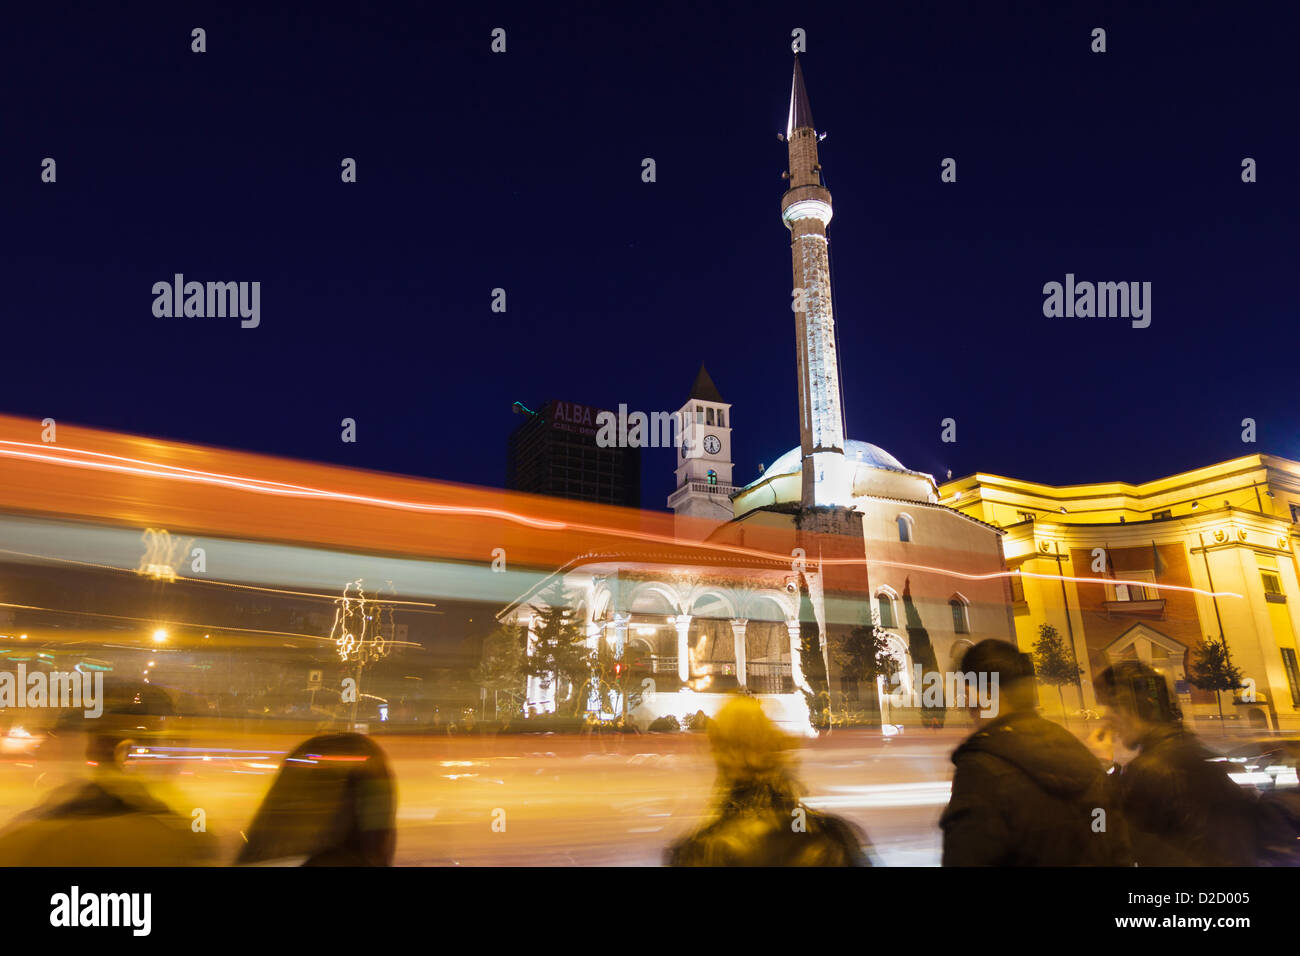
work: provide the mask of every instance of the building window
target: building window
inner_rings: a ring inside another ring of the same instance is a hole
[[[900,514],[897,519],[899,539],[902,542],[908,542],[912,541],[913,519],[909,516],[905,514]]]
[[[704,424],[704,413],[703,406],[697,404],[696,409],[696,422],[700,424]]]
[[[1295,650],[1291,648],[1281,648],[1281,651],[1294,706],[1300,707],[1300,669],[1297,665],[1297,658]]]
[[[1127,602],[1157,600],[1158,595],[1155,586],[1154,573],[1150,571],[1127,571],[1123,573],[1125,581],[1106,582],[1106,600],[1113,602]]]
[[[1158,511],[1152,515],[1152,520],[1172,520],[1172,512],[1171,508],[1166,510]]]
[[[707,473],[707,480],[709,485],[717,485],[717,474],[715,470],[711,469]]]
[[[876,597],[877,607],[879,614],[879,626],[883,628],[892,628],[897,626],[894,610],[894,604],[892,596],[886,592],[879,592]]]
[[[1290,507],[1291,517],[1292,523],[1300,524],[1300,504],[1291,504]]]
[[[1025,597],[1023,585],[1023,579],[1019,573],[1012,573],[1009,577],[1013,603],[1025,603]]]
[[[1272,571],[1264,570],[1261,575],[1266,600],[1276,603],[1284,603],[1285,599],[1282,589],[1280,579],[1277,573]]]
[[[958,594],[949,600],[950,608],[952,615],[954,633],[961,634],[970,634],[968,609],[968,605],[965,599]]]
[[[714,409],[711,407],[706,410],[706,423],[711,426],[715,424],[714,417]]]
[[[726,427],[725,415],[725,411],[721,409],[718,409],[717,414],[717,425],[720,427]]]

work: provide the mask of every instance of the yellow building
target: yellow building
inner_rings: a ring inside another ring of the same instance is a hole
[[[1113,482],[1059,487],[981,473],[941,484],[940,502],[1004,530],[1003,546],[1011,578],[1016,635],[1022,650],[1030,652],[1043,624],[1054,626],[1073,650],[1082,671],[1082,707],[1096,708],[1092,679],[1110,663],[1128,658],[1145,660],[1170,677],[1190,725],[1215,726],[1219,717],[1214,693],[1194,689],[1186,682],[1189,649],[1208,637],[1225,636],[1232,659],[1248,681],[1245,690],[1223,694],[1224,717],[1232,726],[1300,730],[1300,682],[1296,636],[1300,631],[1300,463],[1259,453],[1139,484]],[[1068,685],[1064,690],[1067,711],[1078,711],[1080,691]],[[1057,693],[1042,696],[1045,709],[1059,708]]]

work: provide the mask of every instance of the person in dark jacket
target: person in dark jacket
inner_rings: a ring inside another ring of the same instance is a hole
[[[216,838],[162,802],[151,788],[168,769],[168,761],[131,760],[129,755],[174,739],[175,710],[170,697],[159,687],[137,681],[105,681],[103,714],[94,719],[75,709],[62,715],[40,752],[53,774],[63,762],[89,771],[89,778],[76,779],[53,790],[41,804],[19,816],[0,833],[0,866],[87,867],[116,866],[150,866],[173,867],[216,864],[220,848]]]
[[[1122,745],[1138,752],[1114,778],[1119,800],[1129,825],[1136,859],[1140,866],[1226,866],[1255,864],[1257,811],[1252,797],[1232,781],[1223,762],[1216,761],[1195,735],[1183,728],[1180,711],[1172,701],[1164,677],[1144,663],[1135,661],[1116,664],[1099,675],[1096,682],[1097,699],[1106,709],[1107,722]]]
[[[801,802],[801,789],[790,767],[794,740],[783,732],[763,713],[760,703],[753,697],[739,696],[726,703],[706,725],[717,767],[718,796],[711,821],[667,850],[667,864],[673,866],[871,866],[866,835],[844,819],[807,808]]]
[[[370,867],[392,865],[396,844],[396,788],[383,750],[367,737],[352,732],[315,736],[289,754],[250,826],[246,844],[236,863],[243,865],[281,865]]]
[[[961,665],[966,673],[987,680],[996,702],[990,712],[969,708],[977,729],[952,754],[955,771],[950,802],[941,817],[944,866],[1110,866],[1131,864],[1123,823],[1116,811],[1102,764],[1071,733],[1037,714],[1032,663],[1012,643],[991,639],[980,642],[967,652]]]

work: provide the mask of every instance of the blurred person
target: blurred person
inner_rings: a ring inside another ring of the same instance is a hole
[[[242,865],[363,866],[391,866],[396,848],[396,788],[384,752],[370,738],[352,732],[312,737],[288,755],[254,819],[237,862]]]
[[[990,688],[996,687],[995,707],[986,712],[975,706],[968,708],[976,729],[951,756],[955,767],[950,802],[941,817],[944,866],[1098,866],[1131,864],[1124,824],[1116,809],[1103,766],[1073,734],[1037,714],[1033,667],[1029,658],[1008,642],[989,638],[973,646],[962,659],[961,670],[985,677]]]
[[[668,849],[665,862],[672,866],[871,866],[867,837],[845,820],[802,806],[800,786],[791,767],[795,741],[767,718],[756,698],[738,695],[726,703],[706,726],[717,768],[717,797],[711,821]]]
[[[131,682],[106,681],[104,685],[104,712],[99,718],[87,718],[82,711],[69,711],[57,721],[42,752],[42,759],[57,764],[59,755],[82,770],[89,768],[89,779],[76,779],[52,791],[43,803],[19,816],[0,835],[0,866],[56,866],[60,867],[139,866],[173,867],[214,864],[219,847],[213,835],[193,830],[191,818],[175,812],[151,793],[145,780],[147,769],[166,769],[168,761],[138,760],[127,766],[130,753],[168,738],[175,711],[167,694],[155,685]]]
[[[1139,866],[1210,866],[1253,865],[1257,840],[1254,799],[1229,778],[1224,762],[1211,762],[1214,755],[1190,732],[1183,727],[1181,713],[1172,700],[1165,678],[1146,664],[1132,660],[1109,667],[1099,675],[1094,686],[1108,726],[1092,736],[1093,748],[1104,754],[1106,745],[1117,742],[1133,754],[1113,775],[1117,796],[1129,823],[1135,856]]]

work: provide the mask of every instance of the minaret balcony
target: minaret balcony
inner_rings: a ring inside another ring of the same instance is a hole
[[[783,219],[788,222],[814,214],[825,223],[830,222],[831,194],[825,187],[814,185],[802,185],[790,189],[783,195],[781,206]],[[794,215],[790,215],[791,207],[799,206]]]

